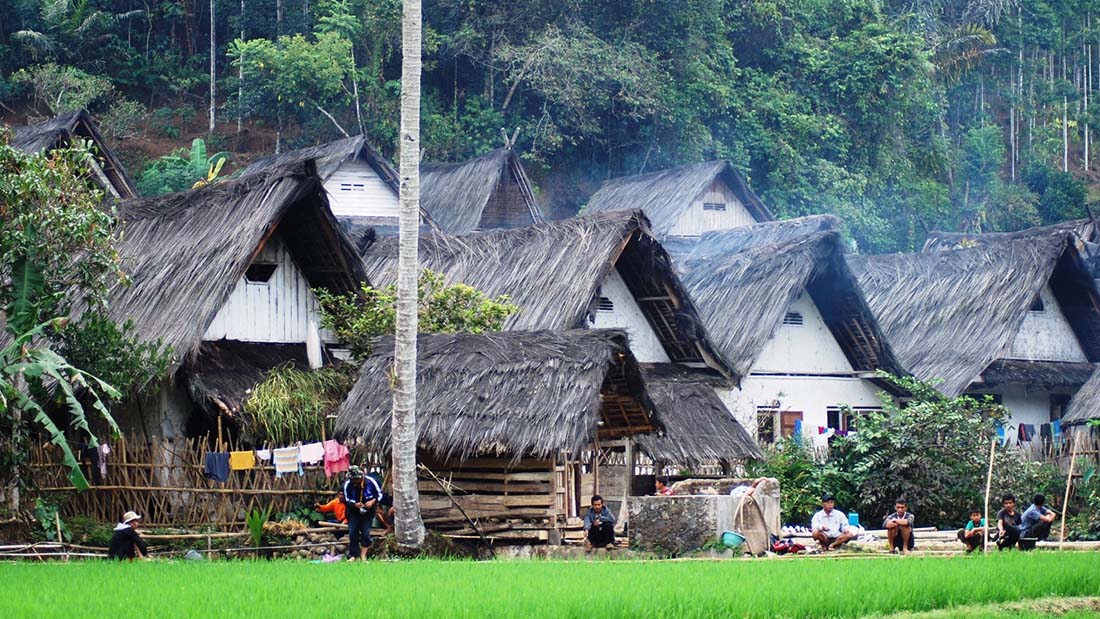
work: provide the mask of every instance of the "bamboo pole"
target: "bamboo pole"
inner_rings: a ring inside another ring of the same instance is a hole
[[[127,491],[150,492],[182,492],[200,494],[231,494],[254,495],[319,495],[330,494],[333,490],[317,490],[295,489],[286,490],[268,489],[222,488],[167,487],[109,486],[95,486],[88,491]],[[56,487],[38,488],[39,492],[53,492],[76,491],[76,486],[62,486]]]
[[[64,549],[64,540],[62,536],[61,524],[60,523],[59,513],[55,511],[55,524],[57,536],[57,540],[59,544],[61,544],[62,549]],[[68,553],[66,552],[65,560],[68,561]]]
[[[988,555],[989,549],[989,529],[991,522],[989,518],[989,509],[991,486],[996,444],[998,439],[995,435],[991,442],[989,461],[984,499],[984,516],[986,525],[983,537],[983,553]]]
[[[1066,518],[1068,514],[1068,503],[1071,491],[1073,481],[1073,477],[1078,447],[1080,442],[1081,430],[1075,432],[1073,445],[1066,483],[1066,488],[1062,505],[1062,519],[1060,529],[1060,535],[1059,539],[1060,543],[1064,544],[1066,540],[1065,536],[1066,528]]]

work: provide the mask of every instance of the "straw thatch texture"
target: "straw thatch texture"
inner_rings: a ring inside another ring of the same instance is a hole
[[[735,254],[766,246],[787,243],[807,238],[819,232],[841,231],[840,219],[833,215],[812,215],[798,218],[766,222],[706,233],[697,238],[687,238],[663,241],[666,248],[673,246],[677,249],[668,251],[680,261],[702,260]]]
[[[257,159],[245,169],[242,175],[247,175],[264,172],[309,161],[313,161],[321,179],[327,179],[344,163],[349,160],[360,158],[369,163],[386,185],[397,195],[399,188],[399,176],[390,163],[362,136],[354,136],[316,146],[303,148]]]
[[[466,459],[483,454],[553,458],[563,451],[579,452],[594,440],[602,418],[601,393],[609,391],[609,382],[618,375],[626,375],[629,394],[647,410],[652,410],[624,332],[608,330],[572,330],[551,332],[510,332],[487,334],[421,334],[418,339],[417,389],[418,393],[417,424],[420,447],[442,458]],[[336,436],[362,439],[369,447],[386,450],[389,443],[392,394],[393,338],[381,338],[371,356],[364,362],[358,379],[337,417]]]
[[[926,252],[977,247],[999,242],[1022,240],[1052,236],[1062,237],[1075,236],[1085,241],[1095,241],[1096,227],[1092,219],[1078,219],[1045,226],[1033,227],[1018,231],[1001,233],[958,233],[939,231],[933,231],[928,234],[922,251]]]
[[[664,428],[664,432],[641,435],[635,438],[640,449],[656,462],[686,466],[695,466],[752,459],[762,459],[763,455],[755,441],[728,410],[709,383],[714,377],[679,364],[644,364],[642,368],[647,390],[654,402],[656,419]]]
[[[505,321],[504,330],[559,330],[585,327],[593,311],[599,288],[613,268],[617,268],[631,290],[639,302],[673,361],[700,361],[714,353],[695,308],[672,268],[670,259],[650,233],[647,220],[639,211],[608,211],[521,228],[456,235],[432,234],[421,236],[420,254],[421,266],[444,274],[449,283],[466,283],[492,296],[507,295],[521,310]],[[366,249],[363,258],[371,281],[381,285],[395,282],[397,249],[396,238],[382,237]]]
[[[1095,285],[1086,273],[1075,249],[1060,234],[988,244],[982,247],[928,253],[849,257],[849,262],[902,365],[916,377],[926,380],[943,380],[938,389],[949,397],[963,392],[994,360],[1006,356],[1035,296],[1048,282],[1090,360],[1096,361],[1098,324]]]
[[[982,373],[981,380],[983,386],[994,386],[1013,383],[1042,388],[1065,387],[1080,387],[1089,379],[1095,367],[1092,363],[1084,362],[1034,361],[1011,359],[994,360]]]
[[[350,240],[341,232],[328,206],[310,161],[193,190],[149,199],[124,202],[122,208],[122,240],[119,245],[123,269],[132,278],[131,286],[114,286],[109,295],[109,316],[116,321],[132,320],[138,337],[149,340],[163,338],[182,361],[197,353],[203,334],[268,238],[278,232],[311,285],[340,292],[354,289],[365,276]]]
[[[844,260],[840,236],[834,231],[816,232],[788,242],[760,246],[741,253],[729,254],[721,250],[726,248],[755,246],[743,238],[744,230],[707,234],[691,255],[701,258],[684,260],[678,263],[686,287],[698,306],[704,323],[723,356],[741,377],[748,374],[767,343],[781,326],[783,319],[792,303],[807,290],[856,371],[890,370],[901,371],[888,344]],[[766,234],[773,237],[774,225],[763,224]]]
[[[1100,419],[1100,367],[1097,368],[1070,401],[1062,420],[1066,424],[1080,424],[1093,419]]]
[[[186,382],[193,401],[203,406],[213,415],[223,414],[238,417],[243,409],[244,401],[255,386],[264,380],[268,372],[277,367],[288,365],[300,370],[309,370],[306,346],[302,344],[259,343],[229,340],[203,342],[194,360],[188,364]]]
[[[122,198],[134,198],[138,196],[135,186],[121,162],[110,148],[89,113],[85,109],[60,115],[38,124],[13,128],[9,145],[28,154],[35,154],[55,148],[70,145],[76,140],[83,139],[91,140],[95,145],[97,159],[101,168],[114,188]]]
[[[460,234],[482,229],[521,227],[545,221],[521,162],[512,148],[499,148],[479,157],[461,163],[425,163],[421,165],[421,207],[428,212],[440,230],[450,234]],[[486,210],[494,199],[500,204],[493,204],[503,211],[487,219]]]
[[[748,185],[744,178],[727,161],[713,161],[688,165],[646,174],[616,178],[607,182],[590,198],[584,212],[593,212],[624,209],[642,209],[653,223],[655,233],[662,237],[668,233],[685,210],[719,178],[725,181],[756,221],[767,221],[773,219],[772,214]]]

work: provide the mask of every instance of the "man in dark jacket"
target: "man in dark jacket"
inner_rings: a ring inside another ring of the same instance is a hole
[[[584,528],[586,532],[586,548],[611,548],[614,544],[614,526],[615,520],[610,510],[604,505],[603,498],[599,495],[594,495],[591,500],[591,506],[584,518]]]
[[[141,517],[133,511],[125,512],[122,520],[114,529],[109,547],[108,559],[132,560],[136,557],[144,559],[148,558],[148,551],[146,543],[141,537],[137,530]]]
[[[371,528],[377,505],[382,494],[379,485],[371,478],[365,476],[359,467],[353,466],[348,469],[348,478],[343,485],[342,498],[345,504],[349,530],[348,560],[365,559],[367,550],[371,544]]]

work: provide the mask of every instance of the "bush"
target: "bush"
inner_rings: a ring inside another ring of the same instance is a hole
[[[139,134],[139,125],[146,119],[146,109],[140,104],[130,100],[123,99],[112,104],[108,110],[99,117],[99,125],[105,134],[114,138],[125,139],[134,137]]]
[[[91,109],[98,103],[108,100],[113,93],[114,89],[109,79],[101,76],[92,75],[73,67],[47,64],[19,70],[12,77],[12,82],[29,90],[36,106],[44,105],[53,115],[84,109]]]
[[[823,483],[825,479],[824,466],[814,463],[812,451],[804,443],[791,439],[783,439],[765,450],[765,460],[748,464],[747,471],[751,477],[772,477],[779,480],[781,493],[781,516],[784,523],[801,523],[808,524],[813,513],[819,509]],[[839,504],[843,506],[851,505],[842,496]]]

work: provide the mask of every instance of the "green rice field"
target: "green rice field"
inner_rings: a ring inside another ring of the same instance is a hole
[[[1041,602],[1006,613],[1004,606],[981,607],[988,604],[1020,603],[1041,598],[1100,597],[1100,553],[1035,552],[947,558],[897,557],[703,561],[518,561],[514,562],[416,561],[321,564],[285,561],[145,562],[123,564],[102,562],[0,564],[0,617],[66,618],[193,617],[505,617],[512,619],[531,617],[736,617],[755,618],[808,617],[926,616],[917,613],[947,608],[928,617],[1051,617]],[[1058,614],[1067,617],[1100,617],[1096,605],[1088,601]]]

